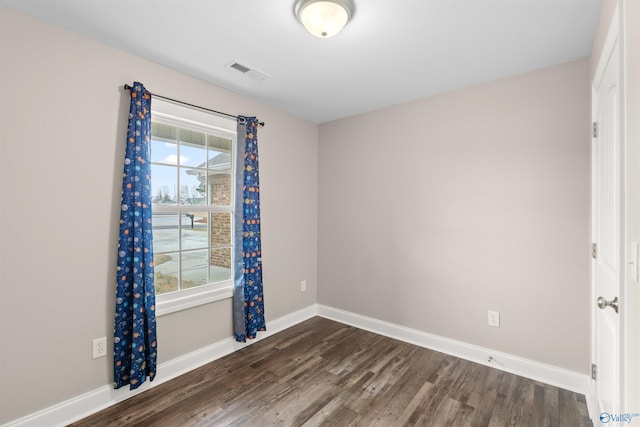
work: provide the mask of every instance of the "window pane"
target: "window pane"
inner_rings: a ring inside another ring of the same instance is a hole
[[[151,122],[151,135],[153,139],[164,141],[170,141],[177,142],[177,127],[167,124],[155,122]]]
[[[208,168],[210,171],[225,172],[231,172],[231,154],[214,150],[209,150],[208,161]]]
[[[211,246],[213,247],[226,246],[231,245],[231,213],[210,213],[211,235]]]
[[[167,205],[176,204],[177,200],[176,194],[177,184],[177,167],[165,166],[151,164],[151,171],[152,195],[152,201],[154,204]]]
[[[179,272],[179,253],[175,252],[176,253],[160,254],[154,254],[154,282],[156,293],[159,294],[176,291],[180,288],[178,286],[179,280],[178,276]]]
[[[231,150],[231,146],[232,140],[227,137],[225,137],[214,135],[208,135],[208,145],[210,150],[214,150],[216,151],[229,153]],[[209,156],[212,157],[214,156]]]
[[[211,249],[211,264],[210,268],[211,272],[211,282],[213,283],[231,279],[231,248],[225,248]]]
[[[180,218],[178,213],[154,212],[152,220],[153,240],[153,246],[154,254],[164,252],[176,251],[179,250],[179,226]]]
[[[198,206],[207,205],[206,194],[206,172],[203,170],[180,168],[180,204],[185,205]]]
[[[183,217],[182,238],[182,250],[203,248],[202,249],[209,247],[207,216],[206,212],[194,212],[186,212]]]
[[[207,154],[206,147],[206,141],[205,134],[203,133],[181,129],[180,158],[180,165],[183,166],[206,167]]]
[[[188,108],[178,114],[173,107],[168,110],[159,112],[173,115],[172,124],[164,123],[160,114],[151,125],[150,157],[152,180],[153,224],[153,240],[156,294],[176,293],[163,297],[161,301],[179,298],[182,290],[224,281],[230,281],[233,277],[233,200],[234,172],[233,161],[236,136],[232,136],[235,124],[231,124],[219,133],[209,126],[215,123],[200,122],[201,115],[193,116]],[[184,121],[180,116],[184,112]]]
[[[216,173],[209,176],[211,196],[211,205],[228,206],[231,204],[231,199],[232,188],[231,181],[231,175],[227,173]]]
[[[164,163],[172,165],[177,165],[178,161],[177,148],[177,143],[164,142],[153,139],[151,141],[150,155],[151,153],[151,162],[158,163]]]
[[[208,250],[201,250],[197,251],[182,252],[182,289],[190,288],[207,284],[208,254]]]

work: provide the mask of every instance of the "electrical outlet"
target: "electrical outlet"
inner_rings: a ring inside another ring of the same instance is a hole
[[[307,284],[306,280],[302,280],[300,286],[301,284],[301,292],[305,292],[307,289]]]
[[[491,326],[496,327],[500,327],[500,313],[496,311],[490,311],[492,310],[488,311],[488,325]]]
[[[106,337],[101,337],[103,338],[94,339],[92,343],[93,355],[93,359],[99,358],[107,355],[107,346]]]

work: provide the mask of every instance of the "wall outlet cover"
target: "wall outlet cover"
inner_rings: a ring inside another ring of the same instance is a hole
[[[106,356],[107,352],[107,344],[106,337],[101,337],[103,338],[94,339],[92,342],[92,358],[94,359]]]
[[[497,311],[490,311],[492,310],[488,311],[488,325],[491,326],[496,327],[500,327],[500,313]]]

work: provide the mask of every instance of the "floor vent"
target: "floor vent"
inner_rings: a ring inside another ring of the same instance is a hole
[[[250,67],[246,65],[234,60],[226,65],[228,67],[235,70],[240,72],[247,76],[256,80],[265,80],[270,77],[266,74]]]

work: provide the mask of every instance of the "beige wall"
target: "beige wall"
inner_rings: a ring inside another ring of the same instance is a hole
[[[261,165],[265,299],[267,322],[316,302],[317,250],[317,125],[283,113],[185,75],[0,7],[0,139],[1,232],[0,245],[0,424],[112,383],[111,357],[91,360],[91,339],[113,334],[115,258],[118,211],[129,96],[122,89],[122,84],[140,80],[152,91],[231,113],[256,115],[268,124],[259,130]],[[159,359],[164,362],[232,335],[230,300],[224,301],[158,318]],[[299,281],[307,279],[308,291],[301,294]]]
[[[580,61],[321,125],[319,160],[319,303],[586,374],[589,367],[589,133],[589,62]],[[487,326],[487,310],[500,311],[502,324],[499,329]]]

